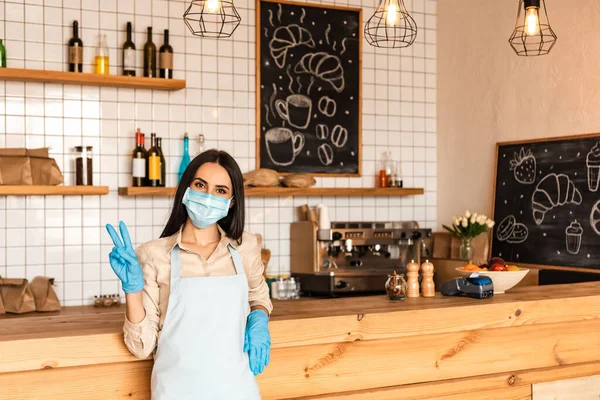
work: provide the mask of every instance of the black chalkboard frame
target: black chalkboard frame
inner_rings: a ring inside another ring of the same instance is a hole
[[[358,177],[362,176],[362,61],[363,29],[362,8],[351,7],[300,2],[285,0],[255,0],[255,24],[256,28],[255,35],[256,43],[255,47],[256,95],[255,99],[256,107],[256,135],[255,139],[256,153],[256,168],[266,168],[261,163],[261,120],[262,116],[261,95],[261,36],[264,22],[261,18],[261,3],[265,2],[286,5],[302,6],[320,8],[326,10],[338,10],[358,13],[359,24],[358,35],[358,94],[357,99],[358,103],[357,128],[358,133],[357,158],[357,173],[338,173],[334,172],[330,173],[315,173],[311,172],[307,175],[326,177]],[[282,176],[304,171],[278,171]]]
[[[550,143],[560,141],[566,141],[582,139],[595,139],[600,140],[600,133],[588,133],[584,134],[578,134],[563,136],[552,137],[533,139],[527,139],[514,141],[496,142],[496,150],[494,166],[494,172],[492,204],[490,215],[494,220],[496,211],[496,193],[498,174],[498,162],[501,148],[506,146]],[[600,269],[592,268],[563,266],[559,265],[539,264],[518,262],[514,260],[506,260],[517,263],[520,266],[528,268],[567,271],[575,271],[600,274]],[[489,242],[490,254],[494,255],[493,243],[494,241],[494,234],[497,224],[489,234]]]

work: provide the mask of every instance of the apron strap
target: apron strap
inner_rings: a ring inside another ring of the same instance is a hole
[[[171,260],[171,265],[170,280],[171,288],[173,288],[175,283],[180,277],[180,250],[179,245],[175,245],[171,252],[170,256]]]
[[[235,269],[237,275],[243,275],[244,273],[243,264],[241,260],[241,258],[238,251],[230,244],[228,244],[228,249],[233,260]]]

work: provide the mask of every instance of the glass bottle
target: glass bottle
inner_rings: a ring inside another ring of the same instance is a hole
[[[107,43],[106,34],[101,34],[103,35],[98,35],[98,44],[96,48],[95,63],[94,61],[95,69],[95,73],[98,74],[109,75],[109,52]]]
[[[123,46],[123,75],[128,76],[136,76],[135,65],[135,45],[132,40],[132,26],[131,22],[127,22],[127,38]]]
[[[83,49],[83,45],[82,41],[79,37],[79,31],[78,22],[76,19],[73,23],[73,35],[68,44],[69,72],[82,72]]]
[[[148,39],[144,46],[143,52],[144,60],[144,77],[156,77],[156,47],[152,41],[152,27],[148,27],[147,30]]]
[[[205,151],[204,145],[205,139],[203,134],[199,134],[197,141],[198,145],[197,154],[198,155]]]
[[[392,275],[388,275],[388,279],[385,285],[386,292],[390,300],[405,300],[407,293],[407,283],[402,274],[398,274],[394,270]]]
[[[148,155],[147,151],[143,148],[143,135],[141,132],[140,128],[138,128],[136,134],[136,146],[132,153],[132,186],[137,187],[143,187],[146,176],[146,167]]]
[[[178,181],[180,181],[183,174],[190,163],[189,146],[189,137],[187,131],[184,136],[183,143],[184,144],[183,148],[183,152],[178,172]]]
[[[147,182],[148,186],[156,187],[159,186],[161,173],[160,168],[161,167],[160,160],[160,156],[157,148],[156,137],[156,133],[151,133],[151,146],[148,152],[148,157]]]
[[[160,47],[159,52],[159,74],[160,78],[173,79],[173,49],[169,42],[169,33],[168,29],[164,29],[164,44]]]
[[[7,67],[6,56],[6,49],[3,43],[3,41],[4,40],[0,39],[0,68],[5,68]]]
[[[76,181],[76,185],[93,185],[93,165],[92,154],[93,146],[75,146],[75,163]]]
[[[157,140],[157,148],[159,153],[160,165],[160,178],[159,185],[157,186],[163,187],[167,186],[166,185],[166,170],[165,166],[166,166],[165,160],[162,148],[162,138],[158,137]]]

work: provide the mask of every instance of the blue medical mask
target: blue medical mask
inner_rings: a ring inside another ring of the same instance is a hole
[[[209,194],[187,188],[182,201],[186,208],[189,216],[194,226],[200,229],[209,227],[227,216],[229,209],[231,199],[225,199]]]

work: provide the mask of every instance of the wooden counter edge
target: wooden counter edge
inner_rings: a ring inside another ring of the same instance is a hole
[[[600,318],[600,295],[575,298],[544,300],[465,306],[446,308],[441,313],[439,309],[416,310],[381,313],[272,321],[270,327],[274,350],[293,347],[375,340],[489,329],[593,320]],[[0,353],[2,357],[0,372],[9,372],[119,362],[139,361],[130,353],[124,344],[122,332],[109,333],[47,338],[0,341]]]

